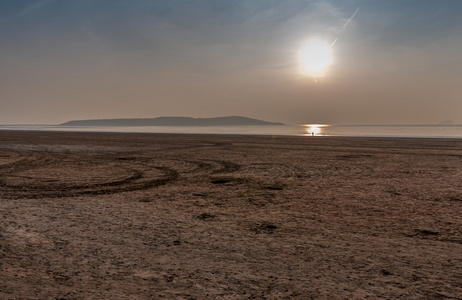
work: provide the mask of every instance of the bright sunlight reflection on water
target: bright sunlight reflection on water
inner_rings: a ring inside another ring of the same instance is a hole
[[[320,124],[308,124],[306,125],[302,125],[305,127],[304,134],[306,136],[321,136],[325,135],[325,127],[329,126],[330,125]]]

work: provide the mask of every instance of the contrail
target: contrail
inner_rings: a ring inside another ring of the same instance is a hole
[[[343,30],[345,30],[349,24],[351,22],[358,12],[360,10],[361,6],[359,6],[352,15],[347,21],[344,25],[342,29]]]
[[[349,24],[354,18],[359,11],[361,7],[362,6],[358,6],[354,13],[352,15],[347,21],[342,28],[342,31],[346,29]],[[338,40],[338,38],[336,38],[330,45],[330,47],[333,47],[334,45]]]
[[[336,42],[337,42],[338,38],[336,38],[330,45],[329,47],[333,47]]]

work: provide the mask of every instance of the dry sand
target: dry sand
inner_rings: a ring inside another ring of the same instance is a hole
[[[424,139],[302,137],[282,137],[81,133],[23,132],[0,131],[0,299],[355,299],[462,299],[462,140]]]

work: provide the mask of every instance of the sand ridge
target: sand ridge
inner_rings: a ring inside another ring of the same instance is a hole
[[[345,299],[349,298],[392,299],[462,299],[462,140],[438,139],[299,137],[86,133],[0,131],[0,299]]]

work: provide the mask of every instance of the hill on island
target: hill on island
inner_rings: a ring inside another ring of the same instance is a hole
[[[226,116],[228,117],[205,118],[175,117],[140,118],[116,119],[105,119],[79,120],[69,121],[59,125],[62,126],[136,126],[243,126],[266,125],[286,125],[282,123],[269,122],[240,116]]]

